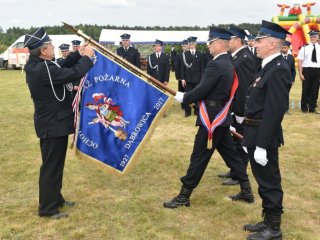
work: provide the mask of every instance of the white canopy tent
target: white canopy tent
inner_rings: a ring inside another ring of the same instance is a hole
[[[161,40],[166,44],[180,43],[182,40],[186,39],[191,36],[197,37],[197,43],[203,43],[207,42],[209,30],[203,31],[165,31],[143,30],[134,30],[112,29],[102,29],[99,40],[100,44],[112,44],[119,45],[121,40],[120,36],[125,33],[130,34],[131,36],[130,40],[132,44],[151,44],[157,39]]]

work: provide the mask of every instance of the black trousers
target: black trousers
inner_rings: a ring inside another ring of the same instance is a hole
[[[272,212],[278,214],[283,213],[283,193],[281,183],[281,176],[279,167],[278,154],[278,148],[267,150],[267,156],[268,162],[266,166],[263,166],[257,163],[254,158],[254,148],[248,148],[248,154],[253,174],[258,184],[258,192],[262,200],[262,204],[263,212]]]
[[[207,144],[208,136],[206,128],[200,125],[198,131],[196,135],[192,154],[191,155],[190,164],[186,175],[181,178],[181,183],[182,181],[184,187],[191,190],[197,187],[204,173],[208,163],[216,148],[228,166],[231,170],[232,177],[240,181],[248,181],[248,177],[241,159],[238,155],[235,149],[230,131],[229,126],[225,127],[217,127],[213,134],[213,145],[212,149],[207,149]]]
[[[316,107],[317,95],[319,90],[320,68],[303,68],[303,74],[305,78],[305,79],[302,83],[302,87],[301,106],[301,110],[305,112],[309,111],[310,112],[314,112]]]
[[[196,87],[197,83],[186,83],[185,90],[185,92],[189,92],[190,91]],[[184,104],[185,114],[186,115],[191,115],[191,106],[187,104]],[[196,115],[198,114],[196,114],[198,110],[194,110],[195,114]]]
[[[64,167],[65,159],[67,150],[68,140],[68,136],[64,136],[62,137],[53,138],[45,139],[40,139],[40,145],[42,157],[42,164],[40,168],[39,185],[39,216],[50,216],[59,213],[58,207],[65,201],[61,193]]]

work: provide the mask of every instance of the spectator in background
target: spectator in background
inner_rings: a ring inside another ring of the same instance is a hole
[[[281,53],[283,57],[287,63],[289,67],[291,74],[291,87],[292,87],[295,81],[296,74],[296,70],[294,57],[290,54],[289,55],[289,51],[291,43],[289,41],[285,41],[282,47],[281,52]],[[289,109],[289,98],[288,100],[288,104],[286,106],[286,113],[288,113]]]
[[[309,32],[310,39],[310,43],[304,46],[299,50],[298,59],[298,67],[300,78],[302,82],[301,110],[304,113],[314,113],[318,114],[315,109],[316,107],[317,96],[319,92],[320,65],[320,46],[317,42],[319,38],[319,34],[317,30]]]
[[[248,40],[248,48],[250,52],[254,57],[255,67],[255,71],[257,72],[261,66],[261,64],[262,60],[258,57],[257,58],[256,48],[254,47],[255,39],[256,36],[251,34],[247,36]]]
[[[196,48],[197,42],[196,44],[197,37],[192,36],[187,39],[188,41],[189,51],[185,51],[182,55],[183,63],[181,70],[181,82],[185,89],[185,92],[188,92],[195,88],[200,81],[203,71],[205,67],[204,59],[202,55]],[[185,113],[185,117],[187,117],[191,116],[191,108],[187,103],[185,106],[184,104]],[[195,103],[194,106],[194,115],[197,115],[198,111],[197,103]]]
[[[177,51],[176,53],[175,47],[171,47],[170,57],[171,69],[173,71],[175,71],[175,64],[177,56]]]
[[[140,69],[141,69],[140,53],[139,52],[137,49],[129,45],[131,44],[130,39],[131,35],[126,33],[125,33],[120,36],[122,40],[121,41],[121,46],[116,50],[116,54],[127,60],[129,62]]]
[[[178,90],[179,92],[183,92],[185,91],[181,81],[181,70],[183,66],[183,62],[182,55],[183,54],[187,51],[189,50],[188,43],[188,41],[187,40],[183,40],[181,43],[182,52],[177,54],[175,65],[175,75],[176,79],[178,82]],[[183,104],[181,102],[181,107],[184,108]]]
[[[59,46],[61,53],[62,57],[61,57],[56,60],[59,65],[62,65],[65,58],[69,55],[70,51],[69,49],[70,45],[64,43]]]
[[[158,80],[166,85],[167,85],[169,81],[170,67],[169,56],[166,54],[162,52],[163,42],[157,39],[156,40],[153,45],[154,49],[154,53],[148,56],[147,71],[147,73]]]

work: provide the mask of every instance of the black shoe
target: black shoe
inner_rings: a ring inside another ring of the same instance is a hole
[[[183,206],[190,207],[190,201],[189,199],[193,190],[186,189],[186,188],[182,186],[180,191],[179,195],[175,197],[171,200],[162,204],[166,208],[175,208]]]
[[[230,178],[226,179],[222,184],[223,185],[228,185],[226,186],[233,185],[237,185],[241,183],[237,180]]]
[[[245,193],[247,192],[240,191],[238,194],[229,196],[229,198],[233,201],[240,201],[248,203],[254,203],[254,197],[251,192],[249,193]]]
[[[191,113],[185,113],[185,116],[186,118],[191,116]]]
[[[183,206],[188,207],[190,207],[190,200],[188,199],[183,199],[179,198],[179,196],[178,196],[176,197],[175,197],[170,201],[163,203],[163,206],[166,208],[175,208]]]
[[[218,174],[218,177],[221,178],[231,178],[230,171],[229,172],[222,174]]]
[[[250,182],[248,181],[244,182],[240,182],[240,187],[241,191],[238,194],[229,196],[233,201],[240,201],[248,203],[254,203],[254,197],[251,190]]]
[[[266,229],[260,232],[255,233],[248,236],[247,239],[248,240],[282,240],[282,233],[280,229],[278,230],[273,230],[269,227],[266,228]]]
[[[75,202],[71,201],[64,201],[63,203],[58,206],[61,207],[74,207],[75,206]]]
[[[243,229],[246,231],[253,232],[260,232],[266,229],[267,227],[266,223],[264,222],[266,221],[261,221],[263,222],[260,222],[256,224],[248,224],[244,225]]]

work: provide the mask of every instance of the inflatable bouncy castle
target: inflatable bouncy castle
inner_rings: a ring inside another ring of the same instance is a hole
[[[286,40],[291,41],[292,50],[292,54],[297,57],[300,47],[308,43],[309,43],[310,39],[308,33],[313,30],[320,30],[320,15],[313,15],[311,9],[317,2],[308,2],[304,4],[294,3],[290,6],[285,4],[276,4],[281,9],[279,15],[272,18],[272,22],[276,23],[280,25],[291,33],[291,38]],[[289,12],[287,16],[284,16],[285,9],[289,9]],[[306,14],[302,14],[304,9],[306,10]]]

